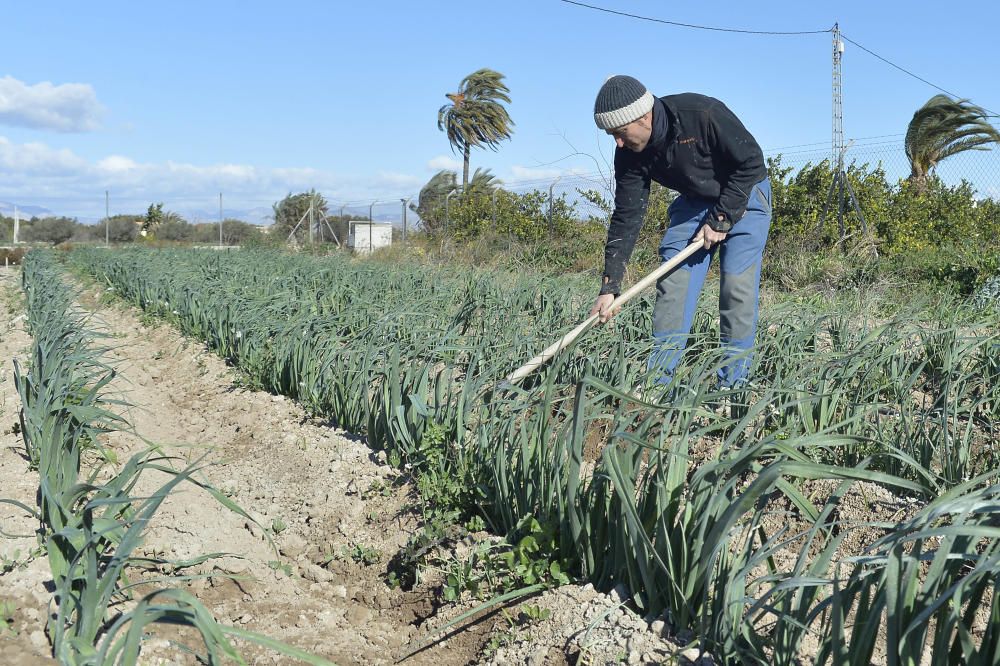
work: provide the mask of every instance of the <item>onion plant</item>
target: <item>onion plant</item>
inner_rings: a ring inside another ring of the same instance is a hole
[[[36,251],[26,255],[23,270],[29,323],[35,342],[29,369],[15,363],[15,382],[22,403],[21,422],[26,450],[40,477],[37,508],[17,504],[39,520],[39,536],[45,547],[54,583],[53,608],[46,623],[54,657],[64,665],[136,664],[147,625],[158,623],[188,625],[203,638],[207,663],[220,663],[224,657],[243,663],[228,637],[237,635],[315,663],[329,663],[250,632],[220,626],[205,607],[181,590],[154,590],[135,601],[136,591],[172,580],[141,575],[134,582],[129,576],[164,564],[179,572],[221,554],[211,554],[182,562],[138,557],[134,554],[151,519],[168,494],[180,483],[193,483],[214,496],[222,505],[246,518],[250,516],[215,489],[195,478],[200,466],[197,462],[180,470],[154,446],[145,447],[120,466],[98,438],[103,432],[129,427],[114,411],[105,391],[115,372],[100,360],[100,351],[81,314],[72,305],[72,295],[52,254]],[[163,485],[149,496],[137,497],[134,490],[141,477],[154,471],[167,476]]]
[[[480,515],[497,533],[508,534],[528,517],[558,534],[559,559],[605,590],[624,584],[635,607],[646,614],[666,613],[675,632],[692,631],[723,662],[792,663],[809,637],[819,640],[821,657],[835,663],[863,663],[878,651],[906,663],[922,648],[951,660],[959,649],[986,659],[996,639],[975,625],[977,612],[995,614],[990,587],[998,570],[989,547],[984,557],[972,535],[992,540],[988,501],[1000,391],[996,321],[939,319],[931,328],[905,311],[889,321],[874,321],[864,313],[797,302],[763,311],[750,384],[726,393],[713,384],[723,356],[716,347],[717,317],[699,310],[685,357],[667,385],[650,384],[650,306],[621,312],[614,327],[598,327],[539,372],[514,388],[499,381],[582,318],[593,299],[592,284],[571,278],[549,278],[258,252],[122,251],[79,250],[71,256],[77,265],[129,301],[202,339],[261,388],[296,398],[311,410],[365,436],[432,488],[447,483],[465,490],[435,495],[462,513]],[[843,515],[842,500],[859,482],[878,485],[923,513],[891,519]],[[863,552],[844,550],[848,535],[873,534]],[[878,626],[883,617],[894,627],[880,640]],[[829,490],[817,497],[811,490],[820,479]]]

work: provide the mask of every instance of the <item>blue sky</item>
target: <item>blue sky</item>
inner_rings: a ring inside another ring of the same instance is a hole
[[[0,58],[0,201],[37,206],[86,219],[103,215],[105,190],[110,190],[111,212],[141,212],[153,201],[177,211],[217,211],[221,191],[227,211],[269,206],[286,194],[316,187],[336,211],[341,204],[367,211],[369,201],[414,195],[439,168],[461,168],[436,122],[437,111],[465,75],[484,66],[502,72],[511,91],[515,135],[496,151],[473,151],[472,167],[484,167],[515,189],[541,188],[558,175],[564,184],[598,183],[610,160],[613,142],[592,124],[595,91],[609,74],[630,73],[659,95],[692,90],[720,98],[737,113],[768,153],[828,149],[831,132],[831,35],[763,36],[688,29],[623,17],[553,0],[512,0],[506,3],[425,1],[311,2],[203,2],[7,3]],[[760,3],[590,0],[588,4],[669,21],[764,31],[827,30],[837,21],[847,37],[931,82],[994,111],[1000,110],[994,26],[1000,18],[1000,3],[984,2],[975,10],[954,11],[914,2]],[[914,110],[938,91],[847,43],[843,62],[845,135],[864,144],[899,140]]]

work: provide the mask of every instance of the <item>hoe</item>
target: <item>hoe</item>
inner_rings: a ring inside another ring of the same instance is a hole
[[[512,385],[522,380],[540,367],[583,334],[587,330],[598,320],[599,315],[595,313],[579,324],[573,329],[507,377],[505,385]],[[694,241],[677,255],[648,274],[614,300],[610,306],[612,310],[621,307],[637,295],[674,269],[703,246],[702,241]]]

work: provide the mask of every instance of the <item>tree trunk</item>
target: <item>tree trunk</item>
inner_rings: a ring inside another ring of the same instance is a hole
[[[911,165],[911,172],[909,179],[914,185],[917,193],[922,195],[926,192],[927,186],[928,173],[914,165]]]
[[[468,185],[469,176],[470,160],[471,147],[467,144],[464,149],[463,177],[462,186],[463,193]]]

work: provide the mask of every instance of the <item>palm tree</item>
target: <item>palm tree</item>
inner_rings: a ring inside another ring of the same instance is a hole
[[[984,109],[965,100],[955,100],[946,95],[937,94],[915,112],[908,126],[905,141],[905,149],[911,165],[910,179],[921,192],[925,189],[928,177],[933,173],[936,166],[944,159],[967,150],[988,150],[988,144],[1000,143],[1000,132],[986,119],[990,118]]]
[[[444,210],[446,198],[449,193],[457,190],[456,175],[454,171],[446,170],[441,170],[430,179],[419,192],[417,205],[410,203],[410,208],[418,214],[425,229],[432,232],[443,226]]]
[[[284,199],[272,205],[274,223],[272,231],[282,238],[289,236],[293,230],[297,241],[309,236],[309,222],[306,218],[311,206],[314,214],[312,222],[317,222],[321,215],[325,216],[328,211],[328,204],[322,195],[311,189],[310,191],[294,194],[289,193]]]
[[[445,131],[453,149],[461,149],[463,153],[463,189],[468,185],[471,148],[484,146],[496,150],[502,140],[510,138],[514,124],[502,102],[510,103],[509,89],[503,82],[504,74],[485,68],[476,71],[464,78],[460,83],[458,92],[445,95],[452,102],[441,107],[438,113],[438,129]]]
[[[463,190],[463,194],[488,195],[492,195],[493,191],[499,188],[501,182],[487,169],[477,168],[474,173],[470,182]]]

